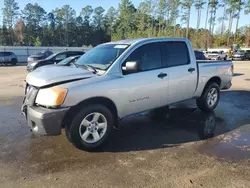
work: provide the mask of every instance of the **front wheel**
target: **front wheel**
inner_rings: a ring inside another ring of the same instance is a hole
[[[102,105],[89,105],[82,110],[74,117],[72,122],[70,126],[65,128],[66,134],[69,141],[75,146],[80,149],[87,150],[93,150],[101,146],[106,140],[111,133],[113,129],[114,123],[114,118],[112,113],[109,109]]]
[[[17,64],[17,60],[15,59],[11,59],[11,65],[14,66]]]
[[[197,105],[199,109],[206,112],[210,112],[214,110],[218,104],[218,103],[220,99],[220,89],[217,83],[209,83],[205,88],[203,92],[201,97],[196,100]]]

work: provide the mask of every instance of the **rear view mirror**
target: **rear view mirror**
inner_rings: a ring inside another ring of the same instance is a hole
[[[127,74],[139,72],[140,68],[139,63],[136,61],[129,61],[128,63],[127,61],[123,70],[124,73]]]

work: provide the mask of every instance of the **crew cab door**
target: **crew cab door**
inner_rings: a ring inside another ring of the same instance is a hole
[[[196,89],[197,81],[197,69],[196,60],[191,58],[189,54],[194,52],[190,50],[189,50],[186,44],[186,42],[182,41],[173,41],[169,42],[165,42],[164,50],[165,54],[164,57],[165,61],[164,62],[168,69],[169,74],[168,75],[169,81],[168,98],[168,102],[171,103],[178,102],[187,99],[192,98],[194,93]]]
[[[122,106],[123,115],[127,115],[147,110],[166,105],[167,103],[168,79],[168,68],[163,68],[162,59],[162,49],[163,43],[156,42],[158,43],[153,43],[145,44],[132,52],[122,65],[123,69],[126,62],[136,61],[139,62],[140,71],[133,73],[128,74],[123,70],[124,77],[121,79],[119,81],[124,92],[123,96],[121,96]]]

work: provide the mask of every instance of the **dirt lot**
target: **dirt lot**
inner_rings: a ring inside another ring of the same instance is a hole
[[[24,66],[10,67],[0,67],[0,187],[58,187],[62,188],[75,187],[199,187],[223,188],[249,187],[250,181],[250,62],[235,62],[235,75],[233,79],[233,87],[228,91],[222,91],[221,100],[215,112],[210,114],[204,114],[195,108],[194,101],[189,101],[179,105],[172,109],[167,120],[159,123],[153,122],[145,115],[130,118],[122,122],[120,130],[115,133],[103,149],[92,153],[78,150],[69,144],[64,134],[57,137],[40,137],[34,136],[29,132],[25,119],[20,114],[20,109],[22,98],[24,81],[26,73]]]

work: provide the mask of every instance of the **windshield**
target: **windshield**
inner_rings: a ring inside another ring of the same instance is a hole
[[[242,51],[237,51],[236,54],[244,54],[246,52]]]
[[[45,52],[43,51],[41,52],[37,52],[36,55],[44,55]]]
[[[69,57],[59,62],[58,65],[65,65],[71,62],[72,63],[73,63],[81,56],[77,57],[73,56],[74,57]]]
[[[128,46],[128,45],[107,44],[106,44],[104,44],[96,47],[90,50],[82,56],[81,57],[75,64],[78,65],[89,65],[94,67],[98,69],[105,70],[126,50]]]
[[[59,54],[53,54],[49,56],[44,60],[49,60],[56,56],[57,55]]]

